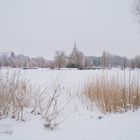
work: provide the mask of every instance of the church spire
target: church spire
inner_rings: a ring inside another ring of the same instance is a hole
[[[74,42],[74,48],[76,48],[76,42]]]
[[[74,42],[74,46],[73,51],[74,52],[78,51],[76,42]]]

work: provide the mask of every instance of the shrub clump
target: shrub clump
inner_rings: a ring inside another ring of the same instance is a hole
[[[19,72],[18,74],[17,72],[10,74],[12,73],[9,72],[2,74],[0,76],[0,118],[7,117],[9,116],[18,120],[24,121],[22,120],[24,120],[23,116],[24,108],[29,106],[31,101],[30,98],[31,85],[28,82],[28,81],[21,77]]]

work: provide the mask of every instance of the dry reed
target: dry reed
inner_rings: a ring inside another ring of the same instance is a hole
[[[104,74],[103,75],[101,78],[92,79],[87,82],[84,87],[83,91],[84,99],[86,96],[86,102],[90,103],[90,107],[97,107],[97,109],[104,113],[119,112],[125,112],[129,110],[133,110],[133,111],[137,110],[140,106],[140,93],[139,76],[139,72],[137,75],[137,79],[135,78],[132,79],[131,76],[131,72],[130,70],[128,81],[126,79],[126,75],[124,70],[124,74],[123,79],[115,78],[108,78],[108,76]]]

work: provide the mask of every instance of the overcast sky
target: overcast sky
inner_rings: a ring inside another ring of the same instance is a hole
[[[106,50],[114,54],[118,54],[123,56],[132,57],[137,54],[140,54],[140,25],[136,22],[136,18],[132,11],[132,7],[135,0],[0,0],[0,52],[13,51],[17,54],[21,53],[32,56],[43,56],[48,59],[53,57],[56,50],[63,50],[68,54],[72,51],[75,40],[77,43],[77,48],[85,53],[85,55],[94,55],[96,56],[101,55],[103,50]]]

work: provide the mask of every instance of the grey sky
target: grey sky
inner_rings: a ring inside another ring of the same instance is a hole
[[[69,54],[73,48],[74,41],[78,42],[77,43],[77,47],[87,55],[101,55],[102,51],[105,50],[109,51],[114,54],[118,54],[127,56],[132,57],[137,54],[140,54],[140,26],[136,23],[134,14],[132,12],[132,7],[134,0],[0,0],[0,51],[13,51],[16,53],[23,53],[27,55],[34,56],[43,56],[47,58],[52,58],[54,55],[54,51],[58,50],[62,50]]]

